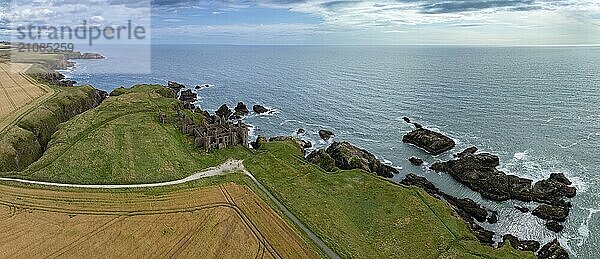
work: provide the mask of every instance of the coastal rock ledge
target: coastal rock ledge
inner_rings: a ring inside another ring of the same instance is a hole
[[[455,179],[475,191],[480,193],[484,198],[497,201],[504,201],[512,199],[528,202],[533,201],[545,204],[537,208],[533,214],[543,219],[559,221],[564,221],[568,215],[572,204],[565,198],[573,198],[576,194],[576,188],[571,186],[572,183],[561,173],[552,173],[548,179],[539,181],[534,184],[532,180],[512,175],[508,175],[503,172],[496,169],[499,164],[499,159],[497,156],[487,153],[474,154],[471,149],[470,152],[462,152],[458,158],[450,161],[434,163],[430,168],[436,171],[447,172]]]
[[[423,128],[416,128],[416,129],[403,136],[402,142],[412,144],[420,148],[433,155],[438,155],[443,153],[455,147],[455,142],[450,138],[440,133],[436,132]]]
[[[358,148],[347,142],[334,142],[325,150],[317,150],[308,155],[307,160],[312,163],[317,165],[327,171],[334,171],[338,168],[344,170],[361,169],[365,171],[370,172],[383,177],[392,178],[394,174],[398,173],[398,170],[390,166],[381,163],[374,155],[363,149]]]

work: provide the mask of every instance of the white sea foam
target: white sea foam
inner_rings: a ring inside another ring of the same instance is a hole
[[[304,124],[304,122],[297,120],[291,119],[287,119],[289,120],[285,120],[279,124],[281,125],[279,126],[282,126],[286,124],[291,123]]]
[[[576,245],[580,246],[589,238],[591,231],[590,233],[589,227],[589,223],[594,214],[600,212],[600,209],[588,209],[584,209],[589,212],[587,217],[586,218],[582,223],[578,229],[578,232],[581,237],[579,243]]]

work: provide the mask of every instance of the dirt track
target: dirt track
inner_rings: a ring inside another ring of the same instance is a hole
[[[199,258],[214,257],[241,258],[301,258],[316,257],[304,242],[284,221],[247,187],[234,184],[228,184],[211,187],[179,191],[161,195],[146,195],[138,193],[79,193],[19,188],[0,185],[0,229],[5,229],[0,234],[0,258],[74,257],[195,257]]]

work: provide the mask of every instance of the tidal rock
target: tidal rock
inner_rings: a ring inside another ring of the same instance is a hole
[[[543,219],[556,221],[563,222],[565,221],[569,214],[569,208],[565,207],[557,206],[552,205],[542,204],[532,211],[532,215],[536,216]]]
[[[540,181],[535,184],[533,188],[533,195],[535,200],[541,202],[561,206],[571,206],[568,204],[562,199],[565,197],[569,198],[573,198],[576,194],[576,188],[568,185],[572,184],[562,173],[552,173],[548,179]]]
[[[496,224],[498,221],[498,212],[496,211],[490,211],[489,216],[487,219],[487,222],[491,224]]]
[[[172,89],[176,91],[177,92],[178,92],[182,89],[185,88],[185,85],[177,83],[177,82],[172,81],[168,81],[167,87]]]
[[[191,102],[195,102],[197,98],[197,94],[192,92],[193,91],[189,89],[181,92],[180,97],[179,99],[182,101]]]
[[[453,155],[456,158],[460,158],[468,154],[475,154],[478,150],[478,148],[474,146],[472,146],[457,154]]]
[[[202,86],[198,85],[196,85],[195,88],[197,90],[202,88]]]
[[[538,259],[568,259],[569,257],[568,253],[560,244],[557,239],[554,239],[553,241],[543,246],[539,252],[538,253]]]
[[[220,117],[224,119],[228,119],[233,113],[229,107],[225,104],[223,104],[215,113],[215,115]]]
[[[472,200],[468,198],[460,199],[453,197],[449,195],[443,195],[444,197],[450,204],[455,206],[459,209],[463,211],[475,219],[480,222],[485,222],[487,219],[488,211]]]
[[[439,189],[432,183],[425,178],[420,176],[418,176],[412,173],[408,173],[405,177],[400,183],[404,185],[410,186],[414,186],[419,187],[425,190],[426,192],[435,197],[441,195],[441,193]]]
[[[546,228],[552,231],[557,233],[561,232],[564,228],[565,227],[558,222],[556,221],[549,221],[545,223]]]
[[[417,129],[422,129],[423,127],[421,124],[417,123],[413,123],[414,127]]]
[[[440,133],[432,131],[427,129],[422,128],[418,128],[410,132],[403,137],[402,141],[405,143],[409,143],[414,145],[424,150],[433,155],[438,155],[453,148],[454,148],[455,144],[454,140]]]
[[[531,210],[529,208],[517,205],[514,205],[514,208],[523,213],[527,213]]]
[[[411,123],[411,120],[407,117],[403,117],[402,119],[407,123]]]
[[[253,107],[253,111],[258,114],[263,114],[269,112],[269,110],[263,106],[261,105],[254,105]]]
[[[256,140],[250,143],[251,147],[254,149],[259,149],[262,145],[263,144],[268,142],[266,137],[261,135],[259,135]]]
[[[234,109],[235,110],[234,114],[241,117],[246,115],[250,112],[249,111],[246,105],[242,102],[238,102],[238,103]]]
[[[297,135],[304,134],[306,132],[303,128],[299,128],[296,133],[299,134]]]
[[[323,130],[319,130],[319,134],[320,138],[326,141],[328,141],[331,137],[335,135],[332,131],[321,129]]]
[[[394,168],[386,165],[380,162],[374,155],[363,149],[358,148],[347,142],[335,142],[326,149],[326,151],[334,160],[337,167],[344,170],[359,169],[376,174],[377,175],[389,178],[393,177],[393,174],[399,172]]]
[[[411,163],[412,164],[416,166],[419,166],[423,164],[423,160],[419,158],[415,157],[410,157],[409,160]]]
[[[516,237],[512,235],[508,234],[507,234],[503,236],[503,243],[509,242],[512,247],[517,250],[523,251],[527,251],[536,252],[540,247],[541,246],[539,242],[532,240],[520,240]]]
[[[455,179],[464,184],[471,189],[478,192],[484,197],[492,200],[501,201],[512,199],[528,202],[533,201],[555,205],[563,207],[570,207],[570,203],[565,201],[564,198],[572,198],[575,194],[575,188],[565,185],[570,182],[564,180],[564,175],[560,174],[552,174],[549,179],[541,181],[532,186],[533,180],[522,178],[512,175],[508,175],[503,172],[496,169],[499,164],[499,157],[488,153],[481,153],[475,154],[468,152],[462,152],[460,158],[444,162],[434,163],[430,168],[433,170],[447,172]]]

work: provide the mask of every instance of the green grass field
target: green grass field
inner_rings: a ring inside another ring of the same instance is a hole
[[[193,148],[191,138],[181,134],[174,123],[176,99],[166,97],[162,86],[140,85],[109,98],[98,107],[79,115],[60,125],[58,131],[53,135],[43,156],[24,171],[11,176],[44,181],[92,184],[150,183],[181,179],[205,168],[218,165],[230,158],[242,159],[247,169],[316,234],[342,257],[357,258],[534,258],[533,254],[519,252],[506,245],[499,250],[480,244],[469,231],[465,223],[453,214],[452,210],[441,201],[430,196],[421,189],[401,186],[360,170],[344,171],[328,173],[305,161],[297,144],[290,141],[264,143],[258,151],[253,152],[244,147],[236,147],[206,153]],[[182,185],[148,190],[157,193],[194,186],[196,182]],[[159,112],[167,114],[172,123],[161,124],[156,116]],[[224,178],[205,179],[200,183],[207,184],[238,176],[228,176]]]
[[[451,209],[441,201],[434,198],[418,188],[401,186],[359,170],[326,173],[319,168],[306,162],[295,143],[287,142],[270,142],[262,146],[256,155],[246,160],[245,165],[271,192],[330,246],[343,257],[362,258],[534,258],[533,254],[519,252],[507,246],[497,249],[481,245],[469,231],[465,223],[454,215]]]

